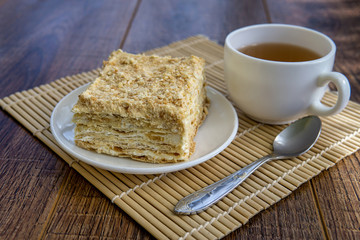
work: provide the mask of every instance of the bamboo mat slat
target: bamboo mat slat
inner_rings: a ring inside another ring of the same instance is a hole
[[[239,120],[239,128],[235,139],[224,151],[211,159],[197,166],[177,172],[154,175],[136,175],[117,173],[95,168],[73,158],[60,148],[51,133],[49,126],[51,113],[58,101],[71,91],[91,81],[97,76],[99,69],[59,79],[49,84],[44,85],[25,91],[13,94],[0,100],[1,107],[11,115],[33,134],[48,146],[115,204],[123,210],[155,237],[159,239],[216,239],[221,238],[248,222],[250,218],[289,195],[302,184],[309,180],[323,171],[333,166],[342,159],[358,150],[360,145],[360,105],[351,101],[344,111],[332,117],[322,118],[323,128],[319,140],[311,150],[302,156],[289,160],[275,161],[263,166],[242,184],[214,206],[197,215],[185,216],[175,215],[172,210],[176,203],[183,197],[224,177],[245,166],[255,160],[271,152],[273,138],[286,126],[272,126],[258,123],[246,117],[237,109]],[[167,46],[149,51],[144,54],[170,55],[174,56],[197,55],[206,59],[206,71],[208,84],[227,96],[227,93],[223,78],[223,48],[219,45],[202,36],[194,36]],[[336,95],[328,92],[322,101],[326,104],[332,105],[336,100]]]

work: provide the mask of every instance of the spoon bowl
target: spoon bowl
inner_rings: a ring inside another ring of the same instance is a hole
[[[286,157],[295,157],[300,155],[308,151],[314,144],[317,140],[320,134],[321,130],[321,121],[318,117],[314,116],[310,116],[301,119],[293,123],[288,127],[278,134],[273,143],[273,151],[275,155]]]
[[[216,182],[187,196],[180,200],[174,208],[174,212],[178,214],[192,214],[201,212],[220,200],[240,184],[263,164],[275,159],[284,159],[298,156],[306,152],[314,145],[321,133],[321,120],[316,116],[307,116],[294,122],[278,134],[273,143],[273,153],[270,154],[255,161],[234,173]]]

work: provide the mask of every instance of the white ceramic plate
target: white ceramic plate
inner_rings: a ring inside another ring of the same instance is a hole
[[[71,111],[73,105],[77,102],[78,96],[81,93],[88,87],[85,85],[71,92],[60,101],[56,106],[53,111],[50,122],[51,130],[56,140],[63,149],[71,155],[88,164],[104,169],[117,172],[136,174],[156,174],[176,171],[191,167],[201,163],[215,156],[227,147],[234,138],[238,128],[238,120],[236,112],[231,104],[226,98],[213,88],[207,87],[208,96],[211,102],[208,115],[199,129],[195,138],[196,146],[195,151],[189,161],[177,163],[161,164],[155,164],[136,161],[129,158],[121,158],[97,153],[77,147],[74,143],[74,129],[75,125],[71,122],[73,115]]]

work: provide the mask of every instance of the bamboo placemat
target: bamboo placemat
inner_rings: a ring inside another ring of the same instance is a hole
[[[329,168],[346,156],[358,150],[360,145],[359,133],[360,129],[360,105],[351,101],[345,110],[336,116],[323,118],[323,129],[319,140],[309,152],[300,157],[289,160],[274,161],[262,167],[257,171],[240,186],[218,203],[206,211],[196,215],[186,216],[175,215],[172,211],[173,207],[181,198],[222,178],[243,167],[253,161],[271,152],[271,145],[274,138],[285,126],[271,126],[258,123],[251,120],[245,116],[237,109],[239,120],[239,128],[236,137],[229,147],[213,158],[197,166],[177,172],[157,175],[136,175],[116,173],[98,169],[77,160],[67,154],[58,146],[49,129],[50,117],[53,109],[59,100],[71,91],[92,80],[97,76],[99,69],[59,79],[49,84],[43,85],[23,92],[19,92],[0,100],[1,107],[10,114],[61,157],[72,167],[81,174],[113,202],[127,213],[155,237],[159,239],[214,239],[223,237],[246,223],[253,216],[289,195],[301,185],[324,170]],[[162,55],[181,56],[193,54],[205,58],[208,84],[214,88],[227,95],[223,80],[223,48],[215,43],[202,36],[195,36],[146,53]],[[333,104],[336,100],[336,95],[327,93],[323,101],[327,104]]]

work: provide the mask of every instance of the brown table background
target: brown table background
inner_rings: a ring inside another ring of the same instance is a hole
[[[195,35],[202,34],[222,45],[229,31],[248,25],[268,22],[294,24],[312,28],[325,33],[333,39],[338,47],[335,70],[344,73],[349,79],[352,89],[351,101],[360,102],[360,2],[356,0],[230,0],[150,0],[64,1],[0,0],[0,99],[17,91],[26,90],[62,77],[98,68],[111,51],[120,48],[129,52],[138,53]],[[0,111],[0,239],[89,239],[153,239],[151,235],[108,199],[47,147],[33,136],[4,111]],[[360,155],[358,151],[302,186],[288,197],[252,218],[247,224],[224,238],[227,239],[360,239]]]

